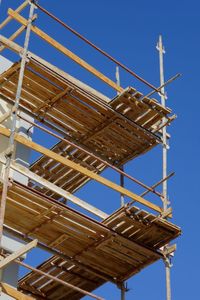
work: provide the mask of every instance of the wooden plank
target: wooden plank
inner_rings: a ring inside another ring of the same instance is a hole
[[[34,298],[26,295],[21,292],[18,291],[14,288],[6,283],[2,282],[1,281],[0,285],[2,289],[2,292],[8,295],[9,296],[10,296],[17,300],[36,300],[35,296]]]
[[[44,196],[40,196],[34,201],[31,193],[27,193],[27,198],[23,199],[21,194],[14,194],[9,191],[9,195],[7,204],[9,209],[8,213],[9,219],[12,223],[12,227],[16,227],[16,224],[22,226],[21,232],[25,233],[30,232],[37,227],[46,221],[51,221],[51,217],[57,216],[53,222],[49,223],[47,227],[42,229],[39,234],[44,242],[48,237],[48,243],[50,243],[59,237],[63,233],[67,234],[71,238],[75,239],[77,241],[90,242],[97,239],[100,235],[104,236],[108,234],[109,230],[90,220],[72,211],[68,210],[64,207],[61,215],[56,215],[56,212],[58,212],[58,203],[53,212],[49,213],[48,208],[43,208],[41,215],[39,204],[38,207],[38,211],[33,211],[31,208],[35,203],[39,199],[43,198],[43,205],[45,200],[49,206],[49,200]],[[18,214],[15,215],[15,212],[20,214],[21,216],[20,220],[17,219]],[[20,203],[22,198],[24,204]],[[69,242],[66,240],[67,244]],[[29,199],[32,198],[32,201]],[[51,227],[51,230],[48,229]],[[64,249],[64,251],[68,249]]]
[[[19,29],[14,32],[9,38],[10,41],[12,41],[16,39],[26,28],[26,26],[22,25]],[[0,52],[2,52],[6,47],[3,45],[1,45],[0,48]],[[36,20],[37,16],[36,14],[35,14],[32,19],[33,21]],[[1,28],[1,24],[0,26]]]
[[[14,214],[9,213],[9,219],[9,221],[6,217],[6,224],[27,235],[36,238],[41,242],[51,248],[56,249],[66,254],[71,257],[79,251],[85,246],[92,242],[90,241],[97,237],[97,234],[91,234],[91,231],[87,230],[83,227],[77,225],[72,222],[67,222],[63,223],[64,219],[58,221],[54,221],[53,218],[58,218],[53,216],[46,217],[41,222],[29,221],[34,218],[33,214],[28,214],[24,212],[23,208],[17,209],[9,204],[9,209],[19,214],[22,213],[21,220],[17,220]],[[62,233],[68,236],[68,238],[60,244],[55,245],[51,246],[51,244],[59,238]],[[29,223],[29,227],[27,227],[28,221]],[[72,228],[69,227],[71,224]],[[91,236],[93,237],[91,240]]]
[[[133,266],[131,267],[137,267],[139,264],[136,260],[134,256],[131,257],[126,255],[125,253],[121,253],[123,252],[118,250],[120,249],[116,249],[112,247],[107,247],[107,246],[103,248],[103,252],[104,252],[116,258],[121,260],[122,262],[127,263],[131,265]]]
[[[22,91],[20,100],[20,104],[24,106],[30,110],[35,109],[33,108],[37,106],[37,97],[35,100],[35,95],[31,95],[31,97],[29,97],[29,95],[22,87]],[[5,97],[8,97],[12,99],[14,104],[15,98],[17,85],[13,86],[12,86],[11,82],[7,82],[5,86],[0,87],[0,89]]]
[[[163,105],[159,103],[156,99],[150,98],[144,98],[142,101],[146,104],[153,109],[154,106],[155,108],[159,113],[159,111],[165,114],[167,114],[171,113],[171,109],[167,107],[161,106]]]
[[[177,250],[177,245],[175,244],[171,245],[166,246],[164,250],[163,249],[163,253],[165,256],[169,255],[173,256],[175,251]]]
[[[32,84],[31,85],[34,90],[35,88],[41,90],[42,90],[49,94],[46,96],[46,100],[48,97],[48,99],[53,97],[60,92],[66,88],[67,84],[64,86],[57,84],[56,86],[55,83],[51,81],[54,78],[50,78],[52,79],[46,77],[40,72],[41,70],[36,71],[30,67],[32,64],[30,61],[25,71],[25,75],[27,79],[30,81],[26,83]]]
[[[9,37],[9,40],[13,41],[14,40],[25,30],[26,26],[22,25],[20,28]],[[1,45],[0,48],[0,52],[2,52],[6,47],[3,45]]]
[[[31,28],[34,33],[54,47],[61,52],[80,65],[88,71],[93,74],[107,84],[117,91],[122,93],[123,89],[121,87],[97,70],[85,61],[72,52],[61,44],[52,38],[43,31],[38,28],[39,27],[33,26]],[[8,12],[9,16],[10,16],[19,22],[23,25],[27,26],[28,21],[12,9],[9,9]]]
[[[91,297],[98,300],[104,300],[104,298],[99,297],[94,294],[93,294],[75,286],[60,279],[42,271],[38,269],[32,267],[27,264],[24,263],[17,260],[16,259],[16,263],[20,265],[33,271],[34,272],[46,277],[50,279],[51,280],[58,282],[60,284],[77,291],[83,294]]]
[[[53,81],[54,84],[59,86],[63,89],[68,85],[73,88],[75,88],[75,96],[80,98],[80,94],[82,95],[82,99],[85,103],[87,99],[89,106],[92,102],[96,105],[95,107],[98,111],[99,109],[103,112],[108,110],[98,103],[93,101],[93,98],[100,100],[106,103],[110,103],[110,98],[109,98],[103,94],[96,90],[79,80],[53,65],[48,62],[40,57],[30,52],[29,51],[28,56],[30,59],[29,67],[35,72],[40,74],[42,77],[46,78],[51,82]],[[0,39],[2,43],[7,45],[10,48],[19,53],[19,46],[15,43],[11,42],[4,37],[0,36]],[[90,94],[90,99],[86,98],[86,94]]]
[[[58,86],[62,85],[63,89],[66,85],[67,83],[71,82],[73,86],[77,87],[79,91],[81,94],[83,90],[90,94],[97,99],[101,99],[103,102],[107,103],[111,100],[103,94],[99,92],[91,87],[65,72],[56,67],[40,57],[30,52],[28,52],[28,56],[31,60],[29,64],[29,65],[34,71],[39,73],[40,74],[44,77],[50,79],[50,81],[54,80]],[[13,51],[19,54],[23,51],[23,48],[16,43],[1,35],[0,36],[0,42],[8,48]],[[107,109],[102,107],[97,103],[93,103],[95,104],[97,109],[99,109],[103,112],[107,111]],[[86,98],[83,93],[82,95],[84,98],[84,102]]]
[[[25,138],[19,134],[15,134],[15,141],[16,141],[28,147],[49,157],[71,168],[104,185],[140,203],[160,213],[162,212],[162,208],[148,201],[134,193],[116,184],[109,180],[104,178],[97,174],[89,170],[70,160],[61,156],[46,148],[40,145]],[[5,136],[9,137],[10,135],[10,130],[2,127],[0,127],[0,133]]]
[[[18,164],[14,163],[12,163],[11,166],[11,168],[17,171],[35,181],[41,184],[57,194],[79,206],[94,214],[102,219],[104,219],[108,217],[108,214],[107,214],[93,206],[77,197],[66,191],[45,179],[32,172],[27,168]],[[1,158],[0,159],[2,162]]]
[[[15,96],[15,95],[16,94],[12,93],[6,89],[5,89],[1,87],[0,88],[0,93],[2,97],[3,95],[3,99],[8,103],[12,105],[14,104]],[[26,101],[27,100],[22,97],[21,96],[20,103],[21,106],[23,111],[27,111],[26,112],[28,115],[32,110],[34,107],[35,106],[30,103],[31,102],[27,103]],[[26,107],[26,109],[23,108]]]
[[[45,293],[40,291],[36,288],[33,286],[32,286],[28,283],[24,282],[23,285],[23,287],[19,285],[19,287],[21,291],[26,293],[27,294],[34,295],[35,299],[39,300],[43,300],[47,298],[46,297]],[[32,276],[34,280],[35,279],[38,279],[38,276],[36,277],[34,272]],[[32,272],[29,273],[32,274]]]
[[[61,99],[69,93],[70,93],[71,89],[68,87],[63,91],[62,91],[55,96],[53,98],[46,101],[38,107],[32,112],[37,113],[42,109],[43,109],[47,107],[49,107],[55,104],[55,102],[56,102]]]
[[[57,220],[54,221],[53,224],[49,224],[45,231],[40,233],[45,236],[45,240],[50,239],[48,243],[52,242],[55,237],[58,238],[58,234],[62,233],[62,232],[73,236],[75,234],[73,228],[75,228],[76,232],[82,236],[85,240],[86,236],[92,237],[96,240],[97,236],[103,235],[106,236],[109,232],[108,228],[101,227],[101,223],[97,224],[86,218],[61,205],[55,204],[59,207],[63,209],[62,215],[58,216]],[[116,234],[115,236],[116,242],[118,241],[120,245],[125,245],[129,248],[133,248],[133,251],[137,251],[139,253],[145,253],[148,255],[155,255],[159,257],[161,256],[157,253],[145,248],[137,244],[133,241],[131,241]],[[24,199],[24,204],[29,203],[29,208],[32,208],[32,204],[37,203],[41,199],[42,202],[37,204],[40,206],[44,204],[52,207],[52,202],[50,203],[44,196],[35,195],[35,200],[30,192],[27,187],[25,191],[27,199]],[[30,219],[29,214],[25,214],[24,207],[19,209],[19,214],[23,216],[25,221]],[[14,209],[14,218],[12,215],[12,222],[16,223],[19,222],[15,208]],[[21,205],[23,193],[20,189],[18,199],[15,200]],[[31,219],[31,228],[37,226],[35,217]],[[18,185],[15,188],[15,183],[13,187],[9,192],[10,193],[12,192],[13,188],[16,189]],[[23,231],[24,232],[25,227],[21,227]],[[19,226],[22,226],[21,221]],[[10,194],[9,194],[12,198],[14,197]],[[12,208],[8,211],[11,212]],[[30,198],[33,200],[30,202]],[[71,241],[66,241],[67,243]],[[49,237],[48,239],[47,234]]]
[[[46,92],[48,91],[43,88],[43,90],[39,89],[39,86],[33,86],[27,78],[26,75],[26,70],[23,82],[23,87],[22,85],[23,91],[21,98],[25,98],[29,103],[33,104],[37,107],[42,104],[46,101],[48,97],[51,97],[51,94],[49,94]],[[16,92],[17,87],[18,83],[18,73],[11,77],[13,78],[9,78],[8,83],[5,79],[5,83],[1,84],[3,88],[7,88],[8,90],[13,92],[14,95]]]
[[[8,80],[8,76],[9,77],[13,74],[20,69],[20,64],[21,66],[20,62],[14,64],[10,67],[12,68],[10,68],[1,74],[0,75],[0,84],[4,83],[3,82]]]
[[[26,245],[23,246],[18,250],[14,252],[2,260],[0,262],[0,269],[4,268],[5,267],[16,259],[20,257],[30,250],[37,246],[38,240],[36,239]]]
[[[70,236],[65,233],[60,236],[55,240],[48,245],[48,246],[53,248],[61,244],[67,239],[70,238],[68,237]]]
[[[34,202],[29,199],[26,198],[22,195],[17,194],[16,192],[10,191],[9,190],[9,194],[7,198],[8,199],[7,206],[8,207],[11,209],[11,211],[9,211],[9,214],[12,214],[12,210],[14,210],[16,211],[16,210],[20,212],[23,211],[23,218],[21,216],[20,221],[21,222],[25,221],[23,220],[24,217],[31,218],[35,218],[32,220],[28,222],[30,223],[26,225],[24,229],[29,230],[28,226],[32,226],[32,224],[35,224],[35,227],[38,223],[38,218],[40,214],[39,208],[42,209],[41,207],[37,208],[36,204],[34,208],[31,207],[32,203],[34,206]],[[13,223],[16,218],[16,216],[14,214],[12,221]],[[22,202],[19,202],[19,198],[20,200]]]
[[[29,1],[27,0],[23,2],[15,11],[16,12],[21,12],[29,3]],[[10,17],[9,15],[0,25],[0,30],[8,24],[12,19],[11,15]]]
[[[86,230],[86,236],[92,236],[96,237],[96,231],[103,235],[107,234],[110,230],[100,226],[95,222],[90,219],[85,218],[85,216],[75,212],[75,211],[70,209],[63,204],[61,205],[59,202],[45,196],[46,195],[39,194],[35,191],[27,187],[21,186],[15,182],[12,187],[9,191],[10,198],[14,198],[13,193],[15,193],[15,198],[18,206],[22,206],[24,204],[22,208],[24,210],[27,208],[31,213],[39,217],[40,213],[46,215],[45,211],[48,215],[48,210],[52,208],[52,203],[57,211],[61,208],[64,209],[63,214],[60,219],[59,223],[63,226],[68,226],[69,224],[74,226],[78,226],[78,229],[84,232],[83,226]],[[33,221],[37,226],[38,219],[34,217]],[[33,208],[36,212],[34,214]],[[17,216],[14,217],[17,218]]]

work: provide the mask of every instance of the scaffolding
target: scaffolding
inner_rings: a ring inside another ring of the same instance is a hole
[[[0,185],[1,198],[0,217],[0,241],[4,231],[26,242],[22,249],[11,254],[2,249],[0,267],[4,268],[12,261],[32,271],[19,280],[17,291],[1,281],[1,288],[3,292],[17,299],[53,299],[57,300],[68,299],[75,300],[87,295],[95,299],[104,299],[94,294],[93,290],[107,282],[111,282],[121,289],[121,300],[125,299],[127,288],[126,280],[161,258],[166,264],[167,300],[171,300],[170,283],[170,256],[176,246],[168,244],[182,233],[180,228],[166,219],[172,218],[172,208],[168,206],[167,189],[167,181],[174,173],[167,174],[166,156],[168,135],[165,129],[176,117],[169,108],[165,106],[165,86],[180,76],[180,73],[164,82],[162,59],[163,49],[161,37],[158,46],[160,57],[161,74],[160,87],[151,84],[101,49],[42,7],[35,1],[26,1],[15,10],[8,8],[8,17],[0,24],[0,29],[8,25],[10,21],[16,20],[21,27],[8,38],[0,35],[0,52],[7,48],[18,54],[21,59],[0,75],[0,98],[12,107],[0,117],[0,136],[8,139],[8,148],[0,154],[0,164],[4,167]],[[35,8],[45,13],[117,65],[116,83],[61,44],[34,24],[38,17],[34,13]],[[28,50],[31,31],[116,91],[116,96],[111,99]],[[163,178],[151,186],[126,173],[124,167],[125,163],[149,151],[157,145],[163,145]],[[119,193],[120,207],[110,215],[84,200],[73,194],[91,180],[93,180]],[[22,135],[17,129],[16,124],[19,119],[29,123],[30,129],[35,128],[57,139],[57,143],[50,149]],[[26,264],[19,259],[21,255],[36,246],[53,255],[36,268]],[[120,86],[119,68],[122,68],[151,89],[146,96],[132,87],[124,88]],[[14,145],[22,145],[40,154],[39,158],[28,167],[16,162]],[[99,174],[107,168],[111,168],[120,175],[120,184],[115,183]],[[145,189],[140,195],[124,187],[124,177]],[[28,178],[28,185],[24,184],[12,177],[13,171]],[[24,46],[17,45],[14,40],[26,30]],[[149,193],[161,201],[161,206],[143,198]],[[28,20],[20,14],[27,6],[30,6]],[[161,104],[151,96],[158,92],[162,100]],[[9,118],[12,124],[10,130],[5,124]],[[163,183],[163,193],[159,192],[156,188]],[[71,202],[76,208],[69,207]]]

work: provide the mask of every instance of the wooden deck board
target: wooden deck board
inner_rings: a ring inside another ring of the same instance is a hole
[[[168,221],[160,219],[155,216],[135,207],[119,209],[101,223],[97,222],[54,200],[37,193],[30,189],[14,182],[9,191],[9,196],[7,200],[7,206],[5,223],[21,232],[29,234],[27,228],[39,228],[30,235],[47,245],[51,245],[52,241],[58,240],[58,244],[55,243],[54,248],[72,257],[79,262],[89,266],[98,271],[112,277],[114,281],[122,281],[135,274],[148,265],[162,257],[159,251],[160,247],[165,245],[170,241],[177,237],[181,232],[179,228]],[[91,291],[95,289],[106,282],[106,281],[83,269],[79,266],[58,256],[53,256],[38,267],[40,269],[78,286]],[[26,293],[29,291],[38,299],[45,296],[48,299],[62,300],[67,299],[80,299],[82,295],[34,273],[30,272],[19,281],[19,289]],[[137,237],[130,234],[139,228],[140,230]],[[129,235],[122,233],[133,224],[133,228],[129,230]],[[59,243],[59,236],[66,235],[65,239],[61,238]],[[35,217],[29,217],[34,213]],[[123,226],[117,226],[122,223],[123,221]],[[154,230],[153,234],[149,229]],[[13,205],[13,197],[15,201]]]
[[[44,124],[50,123],[59,128],[73,141],[77,141],[82,146],[107,161],[118,166],[144,153],[157,145],[158,141],[156,137],[151,134],[155,126],[161,123],[163,114],[165,116],[170,114],[171,110],[163,107],[154,99],[148,99],[140,100],[141,93],[132,88],[128,88],[109,102],[103,95],[90,89],[83,88],[85,86],[65,73],[39,58],[36,59],[33,54],[26,66],[22,90],[22,97],[20,104],[22,108],[34,113],[36,119],[42,119]],[[63,173],[59,171],[56,176],[48,175],[48,165],[52,168],[56,167],[55,171],[61,167],[47,157],[43,157],[33,164],[32,170],[52,182],[57,182],[71,192],[75,191],[88,181],[89,179],[71,170],[62,180]],[[16,63],[0,77],[1,82],[0,93],[12,101],[15,99],[15,94],[19,72],[19,63]],[[106,167],[99,161],[96,162],[97,173],[102,171]],[[60,142],[52,148],[55,152],[62,148],[64,143]],[[83,151],[77,151],[83,159],[86,156]],[[88,166],[93,164],[93,160],[87,157]],[[58,196],[42,189],[47,194],[58,198]],[[42,163],[46,165],[43,172],[40,167]],[[70,183],[66,183],[72,175],[74,179]],[[129,119],[134,123],[127,122],[124,117]],[[72,153],[76,148],[70,147]],[[69,93],[63,93],[63,91],[68,91],[69,88]],[[135,121],[139,126],[134,126]],[[61,97],[55,98],[61,93]],[[56,103],[52,100],[56,98]],[[73,159],[78,161],[78,157]]]
[[[5,224],[31,237],[36,238],[45,245],[52,247],[69,257],[73,257],[73,263],[55,255],[42,264],[38,268],[86,290],[92,291],[107,281],[79,265],[91,267],[98,272],[112,279],[113,282],[122,282],[163,256],[158,250],[180,234],[180,229],[176,226],[155,216],[135,207],[119,209],[101,223],[95,221],[56,201],[62,199],[58,195],[44,187],[40,187],[36,182],[30,181],[28,188],[14,181],[8,193],[5,219]],[[34,114],[36,120],[42,120],[46,126],[50,124],[63,132],[66,137],[100,157],[96,158],[62,141],[51,148],[54,152],[98,174],[106,168],[106,164],[102,163],[101,158],[114,165],[119,166],[132,159],[148,151],[159,143],[159,138],[153,134],[154,128],[162,123],[162,117],[170,114],[171,110],[163,107],[154,99],[146,99],[140,100],[143,95],[132,88],[128,88],[111,100],[74,79],[65,73],[46,62],[29,54],[30,59],[26,66],[20,102],[20,107],[26,111]],[[29,167],[32,171],[60,187],[72,193],[88,182],[89,178],[77,171],[46,156],[42,156]],[[62,286],[57,283],[31,272],[19,281],[19,289],[26,293],[30,292],[37,299],[74,300],[82,298],[82,294]],[[20,64],[16,63],[10,69],[0,76],[0,93],[14,103]]]

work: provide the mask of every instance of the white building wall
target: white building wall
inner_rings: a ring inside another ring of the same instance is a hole
[[[15,154],[16,162],[21,163],[23,166],[28,167],[29,165],[31,151],[32,150],[27,147],[18,143],[16,144],[15,145],[15,150],[14,148]],[[18,119],[17,124],[17,131],[22,135],[27,138],[32,139],[33,129],[29,130],[30,126],[30,124],[20,119]],[[26,176],[22,175],[15,171],[14,171],[9,175],[15,180],[23,184],[27,185],[28,183],[28,179]],[[13,63],[9,61],[0,55],[0,73],[6,71]],[[7,112],[8,111],[12,108],[12,106],[2,99],[0,97],[0,116]],[[0,154],[8,148],[9,139],[6,137],[0,136]],[[10,117],[0,125],[5,127],[9,129],[11,129],[12,123],[12,118]],[[23,112],[19,113],[27,119],[33,122],[35,120],[34,119]],[[0,166],[0,176],[3,177],[3,167],[1,163]]]
[[[17,288],[19,269],[19,265],[15,263],[11,263],[8,267],[0,271],[0,281],[4,282],[10,285],[15,288]],[[21,164],[26,167],[29,167],[30,158],[31,150],[25,146],[17,143],[14,149],[16,162]],[[9,235],[4,234],[1,247],[7,251],[11,253],[17,250],[24,245],[24,241],[17,240],[13,237]],[[17,125],[17,129],[18,133],[27,138],[32,139],[33,129],[29,130],[30,124],[18,118]],[[16,181],[26,185],[28,184],[28,178],[25,176],[15,171],[11,171],[10,176]],[[0,55],[0,74],[2,73],[12,66],[13,63],[8,60]],[[10,110],[12,106],[0,97],[0,116]],[[4,152],[7,149],[9,140],[8,137],[0,136],[0,153]],[[5,127],[11,129],[12,123],[12,119],[10,117],[0,125]],[[11,300],[15,298],[13,298],[1,292],[0,300]],[[22,116],[31,121],[34,121],[34,119],[24,113],[20,112]],[[3,177],[4,167],[0,162],[0,176]]]

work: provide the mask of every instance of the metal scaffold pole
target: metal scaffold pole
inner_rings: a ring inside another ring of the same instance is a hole
[[[116,66],[116,81],[118,85],[119,87],[120,85],[120,77],[119,70],[119,66]],[[124,186],[124,178],[123,174],[120,174],[120,184],[123,188]],[[121,207],[124,206],[124,196],[122,193],[120,196],[120,203]],[[122,166],[120,168],[124,173],[124,167]],[[119,92],[118,93],[119,95]]]
[[[162,152],[163,170],[163,178],[166,178],[167,174],[167,135],[166,126],[163,126],[162,130],[163,144]],[[160,81],[161,87],[164,83],[164,70],[163,55],[165,52],[162,41],[162,37],[160,34],[158,43],[156,48],[159,52],[159,56],[160,74]],[[166,279],[166,298],[167,300],[171,300],[171,290],[170,269],[170,260],[169,256],[167,256],[165,261]],[[163,182],[163,210],[166,211],[168,207],[167,186],[167,180]],[[161,103],[164,107],[166,106],[165,87],[163,86],[161,90],[161,94],[160,95],[161,99]],[[163,124],[165,124],[167,119],[163,117]]]
[[[162,42],[162,37],[160,34],[159,39],[159,41],[157,47],[157,48],[159,52],[160,73],[160,84],[163,85],[164,83],[164,70],[163,55],[165,52]],[[165,125],[162,129],[163,145],[163,177],[164,179],[167,175],[167,136],[166,127]],[[166,210],[168,206],[167,191],[167,181],[164,181],[163,184],[163,209]],[[165,92],[165,88],[164,86],[161,88],[162,94],[160,94],[161,99],[161,103],[165,108],[166,106]],[[166,122],[166,120],[163,116],[163,124],[167,123]]]
[[[23,79],[24,75],[25,67],[27,59],[28,46],[29,44],[31,29],[32,22],[34,11],[35,6],[33,2],[30,2],[30,6],[29,17],[26,32],[24,46],[22,56],[19,76],[16,94],[15,101],[15,102],[11,111],[11,121],[12,119],[11,132],[9,137],[9,141],[7,150],[5,151],[6,161],[3,180],[3,187],[0,206],[0,247],[3,233],[3,228],[4,220],[6,205],[6,200],[8,191],[9,181],[10,168],[11,162],[14,157],[14,150],[15,136],[17,121],[17,113],[19,106],[22,88]]]
[[[120,288],[121,292],[121,300],[125,300],[125,296],[126,292],[125,283],[123,282]],[[116,66],[116,81],[119,86],[120,86],[120,81],[119,66]],[[124,199],[124,195],[122,194],[120,194],[120,206],[123,207],[125,203]],[[124,187],[124,178],[123,174],[120,174],[120,186]],[[120,168],[124,173],[124,166],[121,166]],[[118,93],[119,95],[119,92]]]

